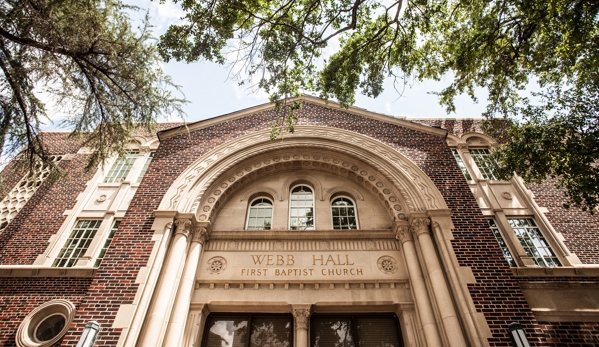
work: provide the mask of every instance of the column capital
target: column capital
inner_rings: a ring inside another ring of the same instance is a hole
[[[193,242],[197,242],[203,245],[204,245],[205,242],[209,240],[209,233],[207,228],[202,226],[198,227],[193,230],[193,236],[192,240]]]
[[[465,151],[469,150],[468,149],[468,144],[466,143],[460,143],[456,145],[457,149]]]
[[[191,230],[192,223],[191,219],[184,218],[180,218],[175,220],[176,229],[175,234],[181,234],[186,237],[189,237]]]
[[[303,309],[293,309],[292,313],[295,320],[295,325],[296,329],[303,329],[307,330],[308,328],[309,318],[311,314],[311,313],[310,309],[306,309],[302,308]]]
[[[410,228],[407,226],[398,226],[395,231],[396,237],[396,239],[400,241],[403,245],[403,243],[413,241],[413,238],[410,232]]]
[[[425,233],[430,233],[429,227],[430,223],[431,222],[429,218],[414,218],[411,223],[411,227],[410,228],[412,232],[418,236]]]

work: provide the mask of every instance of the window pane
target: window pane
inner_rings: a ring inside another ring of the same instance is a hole
[[[358,340],[358,347],[398,347],[402,346],[397,331],[397,321],[392,317],[356,317],[356,325]]]
[[[206,347],[245,347],[247,338],[248,319],[244,317],[220,317],[211,319],[210,326],[206,343]]]
[[[119,183],[124,180],[131,169],[136,158],[137,158],[138,152],[127,152],[117,158],[117,159],[106,176],[104,182],[107,183]]]
[[[350,317],[313,317],[311,318],[312,324],[312,340],[311,347],[353,347],[355,346],[353,338],[352,322]]]
[[[489,149],[470,149],[469,151],[472,157],[480,171],[483,177],[488,180],[496,180],[498,179],[495,174],[494,169],[495,171],[495,163],[489,159],[490,153]]]
[[[356,217],[356,213],[353,202],[347,198],[342,197],[334,199],[331,204],[331,208],[333,224],[333,230],[346,229],[357,229]]]
[[[526,253],[529,257],[533,258],[536,264],[540,266],[546,266],[550,267],[557,266],[561,266],[560,262],[541,232],[533,221],[535,220],[528,218],[530,219],[508,219],[508,220]]]
[[[380,315],[376,316],[364,315],[330,316],[322,316],[316,315],[311,317],[311,340],[310,347],[403,347],[397,319],[391,315]]]
[[[105,242],[95,263],[94,267],[98,267],[102,261],[107,250],[110,245],[115,234],[120,224],[120,221],[115,221]]]
[[[260,198],[251,202],[248,213],[248,217],[247,221],[246,230],[270,230],[273,211],[273,205],[271,201],[265,198]]]
[[[52,265],[54,267],[69,267],[74,266],[79,258],[85,254],[102,221],[100,220],[79,220],[75,226],[71,234]]]
[[[293,321],[291,315],[264,315],[238,314],[240,315],[214,316],[210,316],[206,326],[205,341],[201,347],[293,347]],[[250,330],[248,334],[248,326]]]
[[[472,180],[470,174],[457,149],[452,149],[452,153],[460,169],[467,180]]]
[[[500,246],[504,257],[506,261],[510,267],[516,267],[517,265],[513,258],[513,257],[498,227],[493,219],[489,219],[488,222],[492,232]]]
[[[154,152],[151,152],[146,160],[146,161],[141,171],[139,177],[138,175],[137,183],[140,183],[142,180],[154,156]]]
[[[292,333],[293,325],[290,317],[252,317],[250,341],[250,347],[288,347],[292,346]]]
[[[298,186],[293,188],[290,195],[290,216],[289,227],[294,230],[313,229],[314,225],[313,204],[313,196],[311,188],[304,186]]]

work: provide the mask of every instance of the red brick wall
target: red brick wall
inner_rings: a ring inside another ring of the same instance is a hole
[[[91,279],[43,278],[2,278],[0,281],[0,346],[15,346],[15,335],[18,328],[24,318],[34,309],[45,302],[56,299],[63,299],[71,301],[78,309],[82,299],[85,295]]]
[[[89,180],[89,176],[84,175],[83,171],[86,161],[86,155],[77,155],[74,159],[60,161],[59,166],[69,173],[70,176],[53,181],[47,180],[41,184],[37,191],[25,205],[0,236],[0,265],[31,265],[35,260],[37,256],[46,250],[50,236],[56,233],[66,218],[63,212],[74,207],[77,195],[85,189],[85,184]]]
[[[587,264],[599,264],[599,214],[592,215],[589,211],[583,211],[577,208],[564,209],[563,204],[565,201],[563,191],[555,188],[556,181],[551,179],[540,185],[532,184],[526,186],[535,194],[535,200],[539,206],[544,207],[548,209],[546,216],[555,230],[563,235],[565,240],[564,242],[570,251],[578,256],[582,263]]]

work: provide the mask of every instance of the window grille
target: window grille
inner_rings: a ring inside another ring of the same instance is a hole
[[[235,314],[219,315],[211,314],[206,325],[202,347],[263,347],[267,346],[278,347],[293,347],[293,318],[289,315],[243,314]]]
[[[4,231],[9,224],[16,216],[34,194],[42,183],[46,180],[50,173],[51,169],[50,165],[39,162],[35,164],[34,169],[19,181],[19,182],[0,203],[0,234]],[[49,160],[56,164],[62,159],[62,156],[50,156]]]
[[[488,222],[491,230],[501,249],[504,257],[506,261],[510,267],[516,267],[517,265],[513,258],[513,257],[496,223],[494,219],[489,219]]]
[[[290,218],[289,225],[292,230],[314,230],[314,196],[311,188],[301,185],[303,186],[298,186],[292,189],[290,201]]]
[[[472,157],[480,171],[484,179],[491,180],[498,180],[498,179],[495,173],[495,163],[489,159],[490,151],[487,149],[470,149],[469,151]]]
[[[355,316],[337,315],[326,316],[314,315],[310,318],[311,326],[310,332],[311,336],[311,341],[310,346],[315,347],[328,347],[332,346],[347,347],[402,347],[403,345],[396,317],[392,315],[359,315]]]
[[[452,153],[458,165],[458,166],[467,180],[472,180],[472,178],[466,166],[459,153],[457,149],[452,149]]]
[[[343,197],[338,198],[334,199],[331,205],[332,218],[333,222],[333,229],[358,229],[356,214],[356,210],[353,201],[347,198]]]
[[[273,203],[269,199],[263,198],[260,198],[253,200],[249,207],[248,216],[246,227],[246,230],[270,230],[272,221],[273,209]]]
[[[104,244],[95,263],[94,267],[98,267],[101,263],[105,255],[106,251],[107,251],[120,224],[120,221],[114,221],[113,225],[107,238],[106,239]]]
[[[527,218],[520,218],[518,219],[508,219],[508,220],[519,240],[527,255],[533,259],[536,265],[547,267],[553,267],[562,266],[559,260],[544,237],[540,230],[536,225],[533,219]]]
[[[138,152],[127,152],[122,155],[118,157],[116,161],[113,165],[108,173],[105,178],[104,183],[118,183],[122,182],[126,178],[134,163],[138,155]]]
[[[155,152],[150,152],[140,173],[140,174],[137,179],[137,183],[141,183],[142,180],[150,164],[153,159]]]
[[[102,220],[79,220],[73,230],[52,266],[55,267],[71,267],[75,265],[80,258],[84,255],[101,224]]]

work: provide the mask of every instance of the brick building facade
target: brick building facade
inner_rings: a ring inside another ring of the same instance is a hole
[[[45,180],[43,173],[31,179],[9,164],[1,174],[6,196],[0,205],[0,346],[75,346],[87,321],[95,320],[103,327],[95,346],[322,346],[504,346],[512,344],[507,326],[514,321],[521,324],[531,346],[591,346],[599,344],[599,218],[586,212],[562,209],[563,194],[550,183],[528,186],[516,177],[509,182],[496,180],[485,156],[496,142],[481,133],[476,120],[412,120],[389,117],[354,108],[346,109],[305,95],[295,133],[276,141],[269,141],[269,125],[278,115],[270,104],[187,125],[161,124],[157,134],[139,134],[124,157],[115,158],[102,169],[87,176],[82,173],[89,150],[67,139],[66,133],[44,133],[44,139],[59,165],[70,175],[58,181]]]

